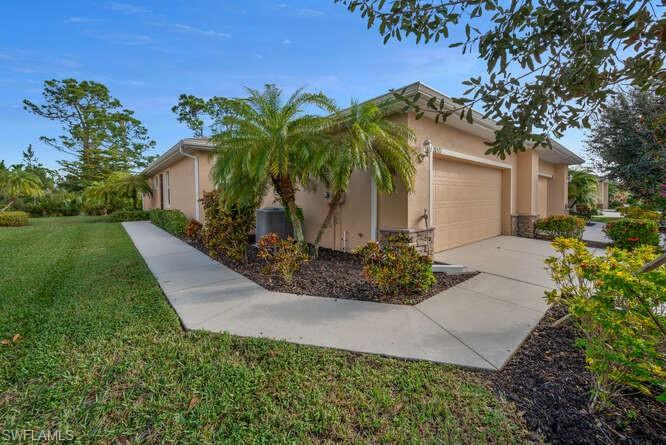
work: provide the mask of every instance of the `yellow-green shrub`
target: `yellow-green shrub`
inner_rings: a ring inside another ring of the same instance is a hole
[[[558,289],[546,293],[549,303],[564,303],[583,336],[576,342],[584,350],[587,366],[594,379],[591,407],[596,408],[612,402],[619,392],[626,388],[632,388],[666,402],[666,359],[663,348],[664,336],[664,316],[656,311],[666,303],[666,265],[645,273],[640,272],[642,266],[656,258],[657,252],[654,247],[642,246],[631,252],[615,248],[607,249],[605,256],[593,256],[580,240],[557,238],[552,244],[558,256],[545,260]]]
[[[150,211],[150,219],[152,223],[175,236],[180,237],[184,236],[184,231],[188,221],[184,213],[179,210],[174,210],[154,209]]]
[[[661,219],[661,215],[659,212],[650,210],[644,209],[638,206],[629,206],[627,207],[622,207],[618,209],[619,213],[623,215],[623,217],[632,219],[636,219],[649,220],[654,221],[658,223]]]
[[[248,235],[255,227],[255,206],[224,205],[218,192],[205,193],[202,202],[205,214],[205,223],[202,233],[202,241],[211,256],[215,258],[227,257],[235,261],[244,261],[246,258],[248,242]]]
[[[15,227],[20,226],[24,226],[28,225],[28,214],[24,212],[20,211],[5,211],[0,213],[0,226],[11,226]]]
[[[409,294],[416,294],[425,292],[431,288],[436,281],[432,271],[432,259],[419,253],[410,243],[409,237],[404,234],[398,234],[388,238],[381,243],[370,242],[363,246],[356,249],[354,253],[360,256],[364,265],[364,274],[367,280],[379,288],[382,293],[389,295],[396,295],[400,293]]]
[[[271,277],[278,276],[288,282],[292,281],[294,273],[299,270],[304,263],[308,261],[309,257],[305,249],[290,237],[283,239],[274,233],[268,233],[259,239],[258,244],[258,252],[257,256],[265,261],[264,265],[261,270],[264,275]]]
[[[574,238],[581,239],[586,223],[585,219],[569,215],[554,215],[545,218],[541,218],[536,221],[535,227],[537,234],[546,238],[551,239],[558,237]]]

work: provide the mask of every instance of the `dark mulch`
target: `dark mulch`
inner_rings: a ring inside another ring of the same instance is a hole
[[[600,414],[592,414],[588,409],[591,380],[590,374],[586,371],[583,353],[575,346],[576,328],[569,322],[554,328],[550,325],[566,313],[566,308],[553,306],[522,346],[501,371],[492,374],[490,378],[497,391],[517,405],[524,415],[530,429],[539,434],[549,443],[587,443],[598,444],[633,443],[666,443],[666,406],[644,396],[627,394],[618,401],[613,409]]]
[[[389,296],[382,294],[378,288],[368,283],[365,279],[362,272],[362,265],[356,256],[349,253],[321,248],[318,257],[307,262],[301,268],[294,276],[292,282],[288,283],[277,277],[270,278],[260,273],[263,261],[256,256],[257,248],[252,244],[248,249],[248,260],[244,263],[235,262],[227,258],[217,258],[222,263],[259,284],[268,290],[325,297],[399,304],[414,305],[442,291],[458,284],[474,276],[477,272],[451,275],[443,273],[435,273],[437,283],[426,293],[420,294]],[[195,246],[205,252],[200,246]]]

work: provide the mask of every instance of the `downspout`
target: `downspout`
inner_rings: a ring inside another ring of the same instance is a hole
[[[426,223],[426,228],[428,228],[432,225],[433,197],[433,153],[434,149],[430,138],[427,138],[423,143],[425,154],[428,158],[428,203]]]
[[[200,222],[200,207],[198,202],[199,200],[199,158],[196,156],[186,152],[183,150],[182,141],[179,144],[179,153],[184,156],[190,158],[194,160],[194,174],[195,204],[195,219]]]

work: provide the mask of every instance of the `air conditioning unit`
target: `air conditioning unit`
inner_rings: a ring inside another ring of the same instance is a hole
[[[293,237],[293,228],[291,223],[287,217],[285,210],[281,207],[267,207],[265,208],[261,208],[256,211],[256,239],[258,240],[263,236],[269,233],[276,233],[282,238]]]

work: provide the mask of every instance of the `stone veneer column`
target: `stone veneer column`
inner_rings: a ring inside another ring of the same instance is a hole
[[[534,238],[534,224],[537,218],[538,181],[539,167],[539,156],[537,150],[529,149],[525,151],[518,153],[517,157],[518,171],[518,180],[517,184],[518,192],[517,200],[516,231],[517,236]]]
[[[434,249],[434,226],[427,229],[380,229],[380,242],[393,235],[400,233],[406,234],[411,240],[411,245],[415,247],[417,251],[423,255],[432,256]]]

